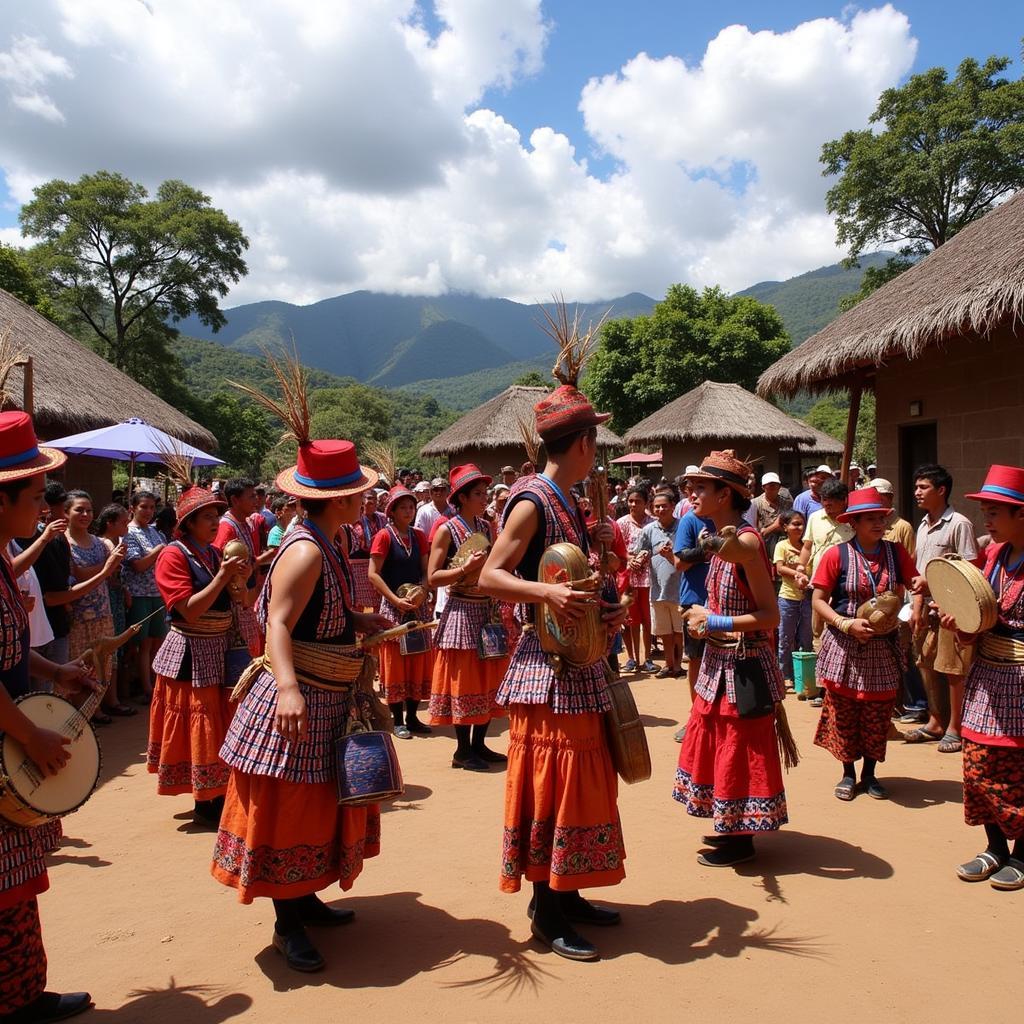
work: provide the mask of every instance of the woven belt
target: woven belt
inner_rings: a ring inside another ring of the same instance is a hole
[[[1024,665],[1024,641],[985,632],[980,638],[978,652],[980,659],[993,664],[1002,665]]]
[[[184,636],[196,638],[218,636],[228,632],[232,625],[233,618],[231,612],[225,612],[205,613],[196,620],[190,622],[182,621],[173,621],[170,628]]]
[[[294,673],[297,681],[324,690],[336,692],[348,692],[359,677],[363,669],[366,656],[361,649],[351,645],[335,645],[299,641],[292,639]],[[232,700],[238,700],[246,693],[260,672],[266,670],[274,674],[270,650],[253,660],[243,673],[232,692]]]
[[[711,646],[725,650],[738,650],[741,642],[739,637],[727,634],[708,633],[702,638]],[[770,641],[760,640],[748,641],[744,643],[745,651],[752,651],[762,649],[768,649],[773,646]]]

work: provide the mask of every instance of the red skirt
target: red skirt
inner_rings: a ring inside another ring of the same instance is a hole
[[[433,649],[414,655],[402,656],[398,641],[392,641],[381,645],[379,653],[379,667],[382,693],[386,704],[394,704],[409,700],[419,701],[430,698],[432,686],[434,655]]]
[[[47,960],[43,943],[37,900],[33,896],[0,910],[0,1014],[7,1015],[31,1003],[44,992],[47,975]]]
[[[679,759],[673,797],[685,805],[688,815],[713,819],[715,832],[719,834],[752,834],[776,830],[789,821],[773,714],[752,718],[740,718],[722,694],[712,703],[698,695],[694,701]]]
[[[339,807],[335,782],[296,783],[261,775],[252,775],[232,770],[214,853],[211,874],[224,885],[236,888],[240,903],[251,903],[255,897],[291,899],[317,892],[337,882],[347,891],[361,872],[364,860],[380,853],[380,806]]]
[[[503,717],[507,711],[496,704],[497,691],[508,666],[508,657],[482,660],[474,649],[435,649],[431,691],[428,711],[433,725],[464,725],[483,724],[496,717]]]
[[[827,750],[841,763],[851,763],[864,757],[884,762],[895,697],[878,700],[855,700],[826,689],[824,693],[822,709],[814,740],[815,744]]]
[[[965,820],[968,825],[996,824],[1008,839],[1017,840],[1024,836],[1024,748],[982,744],[963,738],[964,807]]]
[[[553,890],[566,891],[618,884],[624,877],[625,852],[617,806],[617,778],[607,746],[602,714],[554,714],[548,705],[513,704],[509,709],[509,739],[500,890],[517,893],[523,876],[529,881],[547,882]]]
[[[220,686],[198,687],[158,675],[151,703],[147,767],[149,772],[157,775],[157,790],[160,795],[193,794],[195,800],[206,801],[225,795],[230,768],[220,759],[219,753],[234,713],[228,688]]]

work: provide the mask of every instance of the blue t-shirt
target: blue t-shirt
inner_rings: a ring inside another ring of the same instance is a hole
[[[681,575],[679,605],[705,604],[707,599],[706,581],[709,570],[709,563],[704,561],[692,566]],[[696,547],[700,533],[704,530],[714,534],[715,526],[711,519],[698,517],[693,511],[689,511],[682,518],[677,529],[674,547],[674,552],[678,555],[681,551]]]
[[[803,516],[805,523],[809,520],[811,514],[819,510],[823,507],[821,502],[814,497],[810,489],[807,489],[799,494],[793,503],[793,510],[800,513]]]

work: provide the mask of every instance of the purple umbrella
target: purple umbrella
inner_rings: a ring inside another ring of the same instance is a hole
[[[181,441],[138,418],[132,418],[123,422],[50,441],[45,441],[45,445],[76,455],[84,455],[130,462],[130,492],[134,478],[134,466],[136,461],[163,463],[165,451],[179,452],[191,458],[194,465],[224,465],[223,461]]]

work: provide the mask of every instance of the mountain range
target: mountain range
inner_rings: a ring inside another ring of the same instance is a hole
[[[176,325],[183,335],[216,343],[234,353],[257,354],[261,347],[297,346],[301,360],[310,367],[380,387],[397,388],[431,395],[443,405],[461,410],[477,405],[532,370],[548,375],[555,351],[539,323],[543,318],[536,305],[460,294],[431,297],[414,297],[359,291],[302,306],[279,301],[256,302],[225,310],[227,324],[216,334],[192,316]],[[848,269],[837,263],[784,281],[763,281],[739,293],[775,305],[796,345],[835,318],[839,297],[859,290],[863,268]],[[579,305],[582,322],[598,321],[610,307],[612,317],[631,317],[650,313],[657,301],[639,292],[602,302]],[[889,254],[881,253],[862,258],[863,266],[882,265]]]

